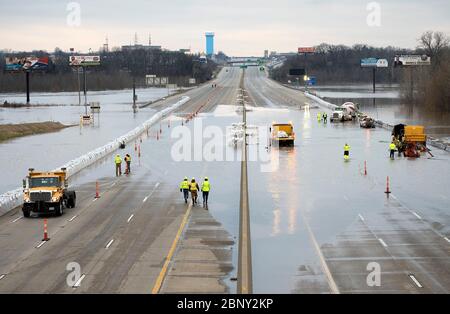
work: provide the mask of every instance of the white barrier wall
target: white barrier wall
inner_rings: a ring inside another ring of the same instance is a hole
[[[181,100],[171,106],[160,111],[153,115],[152,117],[124,135],[110,142],[103,146],[98,148],[70,161],[54,170],[58,170],[64,167],[67,169],[68,178],[69,177],[108,155],[118,149],[121,142],[125,141],[127,143],[133,140],[148,129],[153,124],[190,100],[189,96],[183,96]],[[1,215],[16,207],[21,205],[23,201],[23,188],[19,188],[0,195],[0,215]]]

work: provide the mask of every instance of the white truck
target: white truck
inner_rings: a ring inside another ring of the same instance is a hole
[[[351,121],[355,119],[356,117],[356,106],[351,102],[347,102],[343,104],[343,105],[335,107],[335,108],[331,115],[330,120],[332,122],[338,122]]]

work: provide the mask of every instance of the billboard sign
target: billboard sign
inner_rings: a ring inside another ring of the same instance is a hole
[[[305,74],[305,69],[301,68],[293,68],[289,69],[289,75],[294,76],[304,76]]]
[[[361,67],[382,68],[388,67],[388,63],[387,59],[371,58],[363,58],[365,59],[361,59],[361,64],[360,62]]]
[[[5,57],[5,71],[9,72],[30,71],[44,71],[48,70],[48,66],[49,58],[47,57],[25,57],[21,58],[13,57]]]
[[[299,47],[298,49],[298,53],[313,53],[315,52],[315,48],[313,47]]]
[[[395,56],[394,61],[394,66],[416,66],[427,65],[431,65],[431,59],[429,56],[425,55],[398,55],[400,56]]]
[[[100,65],[100,56],[70,56],[69,59],[69,65],[72,66],[96,66]]]

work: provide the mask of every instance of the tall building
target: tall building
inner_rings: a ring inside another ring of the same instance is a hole
[[[214,33],[212,32],[207,32],[205,33],[206,41],[206,55],[208,56],[212,56],[214,53]]]

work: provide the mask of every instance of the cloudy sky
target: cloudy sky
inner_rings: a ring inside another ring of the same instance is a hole
[[[152,43],[168,49],[190,48],[195,52],[205,51],[204,32],[209,31],[215,32],[215,51],[222,50],[227,54],[236,56],[261,55],[265,49],[281,52],[296,51],[297,47],[316,45],[323,42],[350,45],[361,43],[377,46],[415,47],[420,34],[427,30],[438,30],[450,34],[450,0],[383,0],[374,2],[379,5],[371,6],[372,1],[348,0],[202,0],[127,0],[89,0],[74,1],[80,8],[80,24],[76,25],[76,9],[70,5],[71,1],[51,0],[23,0],[19,2],[0,0],[0,49],[23,50],[44,49],[52,52],[56,46],[67,51],[71,46],[79,51],[98,50],[108,35],[110,48],[134,42],[134,33],[138,35],[139,43],[147,44],[151,32]],[[376,24],[379,6],[379,25],[368,25],[367,19]]]

